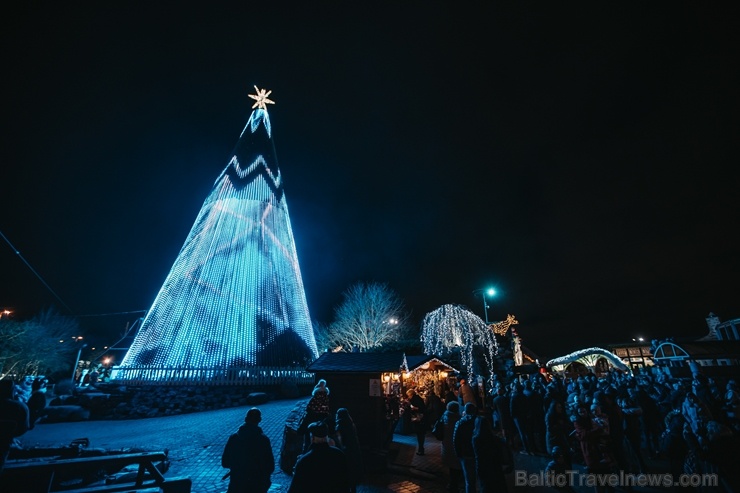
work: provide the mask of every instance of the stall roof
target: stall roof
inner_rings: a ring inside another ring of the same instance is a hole
[[[306,371],[311,372],[348,372],[365,373],[388,372],[397,372],[405,368],[405,356],[403,352],[369,353],[350,353],[338,352],[336,353],[326,352],[307,367]]]
[[[414,355],[406,357],[409,371],[412,371],[421,368],[424,364],[429,363],[429,366],[435,368],[441,368],[447,371],[451,371],[455,372],[459,371],[448,363],[433,355]]]
[[[407,356],[402,352],[368,353],[346,353],[342,352],[332,353],[328,352],[323,354],[306,368],[307,372],[351,372],[364,373],[409,371],[420,369],[426,363],[435,368],[441,368],[448,371],[457,371],[456,369],[444,361],[433,355],[421,355]]]

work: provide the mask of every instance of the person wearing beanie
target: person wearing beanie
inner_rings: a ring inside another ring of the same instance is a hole
[[[320,421],[311,424],[306,428],[311,437],[311,444],[308,451],[299,457],[294,467],[293,478],[287,493],[348,493],[350,489],[350,482],[348,470],[348,463],[344,452],[330,444],[328,434],[329,430],[326,422]]]
[[[235,434],[231,435],[227,442],[222,457],[222,466],[231,470],[224,478],[231,477],[227,493],[265,493],[269,490],[271,483],[271,475],[275,468],[274,457],[270,441],[258,425],[261,421],[261,411],[257,408],[250,408],[246,414],[244,423]]]

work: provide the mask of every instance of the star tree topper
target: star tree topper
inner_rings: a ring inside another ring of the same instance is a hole
[[[248,96],[256,101],[251,108],[253,109],[258,108],[266,110],[266,104],[276,104],[271,100],[267,98],[272,92],[271,90],[259,89],[255,84],[254,88],[257,93],[256,95],[249,94]]]

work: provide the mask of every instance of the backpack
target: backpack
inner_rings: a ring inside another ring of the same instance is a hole
[[[445,425],[441,417],[435,422],[435,423],[432,430],[432,435],[439,440],[443,440],[444,436],[444,427]]]

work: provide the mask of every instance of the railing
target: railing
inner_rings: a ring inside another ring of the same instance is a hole
[[[113,367],[111,374],[111,381],[133,384],[184,385],[228,385],[251,386],[278,385],[288,381],[298,384],[314,384],[314,374],[298,369],[289,369],[277,367],[211,368],[140,367]]]
[[[241,368],[185,368],[163,367],[116,367],[111,370],[111,381],[133,384],[146,384],[155,382],[159,385],[276,385],[289,381],[298,384],[314,384],[314,374],[303,370],[275,367],[257,366]]]

